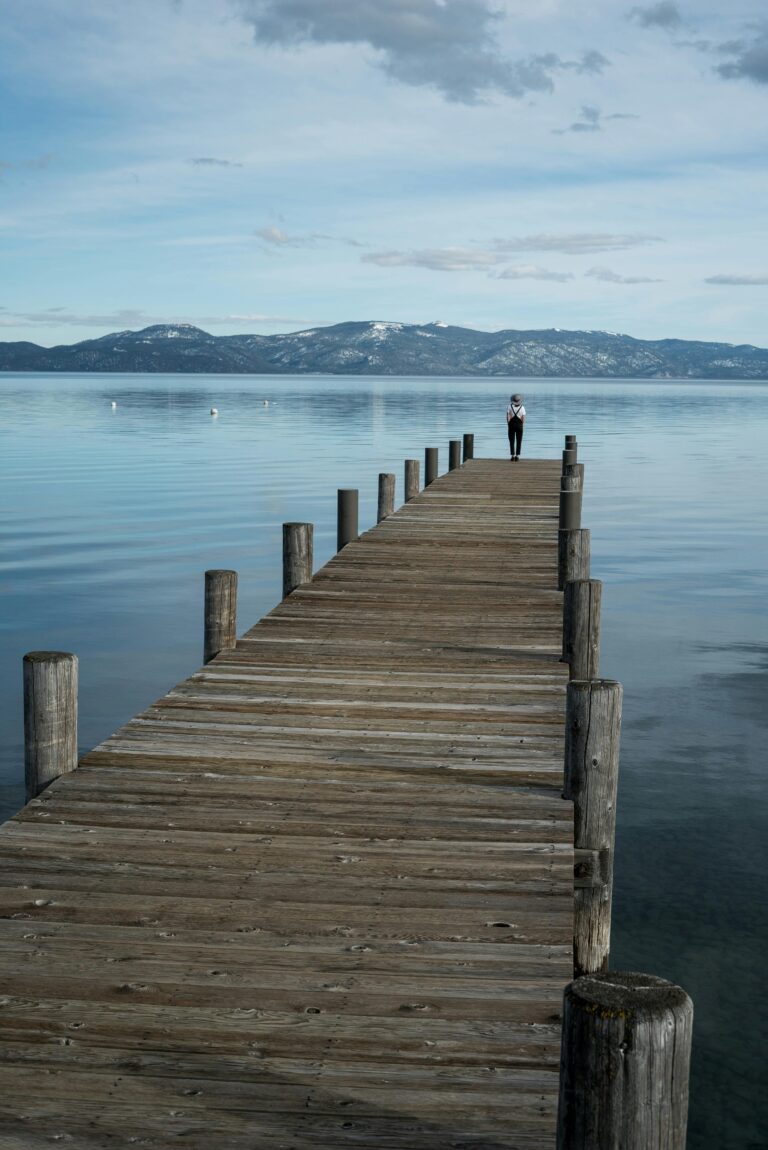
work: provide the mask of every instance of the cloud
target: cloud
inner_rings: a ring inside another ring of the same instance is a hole
[[[627,285],[653,283],[664,282],[657,278],[640,276],[636,277],[626,277],[619,274],[606,267],[593,267],[584,273],[585,277],[590,277],[599,281],[607,283]]]
[[[395,267],[408,266],[424,268],[437,271],[461,271],[486,270],[498,264],[504,258],[497,253],[480,250],[454,247],[404,251],[389,251],[369,253],[361,257],[362,262],[374,264],[381,267]]]
[[[185,323],[197,326],[231,325],[235,323],[302,324],[308,321],[302,318],[257,314],[235,314],[214,316],[182,317],[175,315],[151,315],[140,309],[122,309],[107,313],[76,313],[62,307],[55,307],[33,312],[9,312],[4,309],[0,322],[0,327],[13,327],[26,326],[35,327],[64,325],[69,326],[102,327],[112,331],[140,328],[157,324],[174,324]]]
[[[188,162],[193,165],[198,166],[211,166],[229,168],[242,168],[243,164],[239,162],[222,159],[215,157],[210,157],[205,156],[201,157],[195,157],[189,158]]]
[[[553,76],[564,70],[595,74],[607,67],[607,59],[594,49],[584,52],[579,60],[564,60],[555,53],[539,54],[516,60],[506,57],[500,49],[493,28],[503,15],[487,0],[301,0],[235,0],[244,18],[253,28],[257,41],[290,48],[306,44],[365,44],[380,54],[380,65],[390,77],[405,84],[434,87],[450,100],[469,104],[477,102],[481,94],[494,91],[516,99],[531,91],[551,91],[554,86]]]
[[[492,242],[495,250],[506,253],[532,251],[546,251],[572,255],[592,254],[601,252],[622,250],[632,247],[664,242],[662,237],[640,233],[615,234],[607,233],[582,233],[550,234],[544,233],[509,239],[497,239]]]
[[[269,225],[256,230],[253,234],[269,245],[276,248],[302,248],[313,247],[320,241],[324,241],[356,247],[363,247],[364,245],[355,239],[316,232],[293,235],[288,234],[282,229],[273,225]]]
[[[661,0],[661,2],[646,6],[637,6],[632,8],[628,14],[628,18],[638,23],[643,27],[658,27],[671,30],[679,28],[683,21],[677,5],[669,0]]]
[[[756,83],[768,84],[768,25],[761,28],[751,40],[735,40],[721,44],[716,51],[733,57],[716,67],[716,71],[725,79],[749,79]]]
[[[583,105],[577,119],[565,129],[553,129],[553,134],[580,133],[598,132],[603,130],[603,124],[609,121],[633,119],[637,119],[637,115],[622,113],[612,113],[605,116],[598,107],[591,105]]]
[[[739,275],[723,274],[719,274],[709,277],[707,277],[704,282],[715,285],[738,286],[763,286],[768,285],[768,274],[743,274]]]
[[[566,283],[574,278],[573,273],[561,273],[553,271],[534,265],[519,265],[507,268],[498,274],[496,278],[507,280],[515,280],[530,279]]]

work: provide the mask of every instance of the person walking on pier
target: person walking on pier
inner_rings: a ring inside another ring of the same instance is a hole
[[[525,412],[522,395],[515,393],[510,398],[510,402],[506,413],[510,451],[510,460],[519,461],[523,434],[523,428],[525,420]]]

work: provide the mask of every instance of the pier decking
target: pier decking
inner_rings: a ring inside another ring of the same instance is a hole
[[[572,978],[573,853],[571,804],[562,800],[566,668],[561,662],[562,594],[556,590],[560,461],[473,460],[446,475],[342,552],[227,650],[88,755],[0,830],[0,1145],[6,1150],[48,1147],[333,1150],[540,1150],[554,1147],[563,986]]]

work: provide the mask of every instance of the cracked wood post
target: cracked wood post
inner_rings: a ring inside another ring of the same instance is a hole
[[[419,494],[420,486],[420,467],[419,460],[411,459],[406,459],[404,473],[404,501],[407,502],[414,498]]]
[[[583,680],[599,678],[600,636],[600,616],[602,584],[599,580],[582,579],[566,583],[563,604],[563,644],[562,661],[568,663],[570,671],[569,678]]]
[[[655,976],[632,972],[611,972],[576,979],[567,986],[564,993],[557,1144],[559,1150],[685,1150],[688,1104],[693,1005],[687,994],[678,986]]]
[[[230,570],[219,570],[213,569],[205,572],[204,606],[204,664],[208,663],[222,650],[234,648],[236,644],[237,572]]]
[[[438,447],[427,447],[425,450],[425,487],[428,486],[438,478]]]
[[[474,458],[474,433],[463,433],[463,461],[466,462],[466,461]]]
[[[460,468],[461,463],[461,440],[449,440],[449,471]]]
[[[378,480],[378,492],[377,523],[382,521],[394,512],[395,498],[395,483],[396,481],[394,473],[379,473]]]
[[[622,698],[622,686],[614,680],[572,680],[567,686],[563,798],[574,801],[574,846],[576,857],[574,903],[574,977],[606,971],[609,959],[614,853]]]
[[[359,532],[358,523],[358,489],[338,489],[337,494],[337,550],[339,551],[349,543],[355,541],[358,537]]]
[[[584,480],[584,463],[566,464],[562,473],[563,477],[569,477],[574,476],[578,477],[578,489],[583,492]]]
[[[24,733],[26,801],[36,797],[50,782],[61,775],[72,771],[77,767],[78,659],[73,653],[49,651],[32,651],[23,656]]]
[[[283,524],[283,598],[287,597],[298,587],[311,581],[313,564],[313,523],[290,522]]]
[[[590,576],[590,530],[578,528],[558,531],[558,590],[563,590],[569,582],[580,580],[588,580]]]

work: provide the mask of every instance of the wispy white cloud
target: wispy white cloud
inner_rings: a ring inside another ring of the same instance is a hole
[[[188,162],[195,166],[221,167],[226,168],[241,168],[244,166],[241,162],[228,160],[215,157],[205,156],[200,157],[193,157],[189,158]]]
[[[455,247],[447,247],[404,251],[386,251],[367,253],[361,257],[362,262],[388,268],[409,266],[447,272],[486,270],[499,264],[503,258],[499,253],[474,249]]]
[[[255,313],[193,316],[173,314],[152,315],[140,309],[121,309],[110,312],[80,313],[61,307],[52,307],[41,311],[17,312],[1,309],[0,327],[34,327],[77,326],[103,328],[111,331],[141,328],[157,324],[175,324],[184,323],[196,326],[208,326],[231,325],[239,323],[268,324],[302,324],[307,322],[306,318]]]
[[[269,246],[276,248],[304,248],[313,247],[322,241],[341,244],[354,247],[364,247],[362,243],[352,238],[317,232],[291,235],[275,225],[268,225],[256,230],[253,234]]]
[[[715,285],[734,286],[763,286],[768,285],[768,274],[720,274],[709,277],[706,277],[704,282]]]
[[[635,120],[639,118],[636,114],[620,113],[603,114],[601,109],[593,105],[583,105],[577,119],[564,129],[553,129],[553,134],[560,135],[568,133],[592,133],[602,131],[605,123],[618,120]]]
[[[622,250],[634,247],[666,242],[660,236],[642,233],[618,233],[585,232],[581,233],[542,233],[507,239],[497,239],[492,242],[495,250],[507,253],[548,251],[571,255],[580,255]]]
[[[562,273],[554,271],[535,265],[518,265],[509,267],[498,273],[496,278],[507,280],[536,280],[565,283],[574,279],[573,273]]]
[[[592,278],[601,282],[622,285],[631,285],[663,282],[662,280],[654,277],[636,276],[624,276],[606,267],[592,267],[583,274],[586,276]]]

